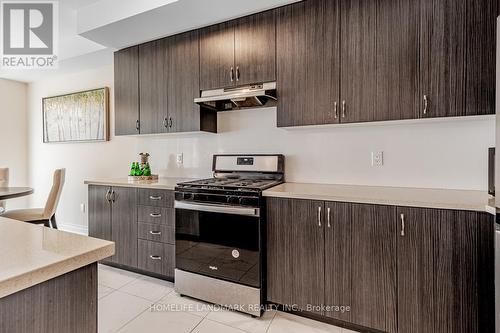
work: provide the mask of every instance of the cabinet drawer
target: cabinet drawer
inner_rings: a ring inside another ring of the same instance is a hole
[[[161,243],[138,239],[138,267],[143,270],[170,277],[174,277],[175,257],[175,249],[174,245]]]
[[[174,202],[174,192],[166,190],[144,189],[139,189],[138,194],[138,201],[140,205],[145,205],[159,207],[168,207],[173,208]]]
[[[154,223],[138,223],[138,238],[146,240],[154,241],[158,242],[171,244],[175,244],[175,229],[166,225],[162,224]]]
[[[166,208],[147,206],[143,206],[139,205],[138,208],[138,222],[149,223],[158,223],[167,225],[173,227],[175,226],[175,208]]]

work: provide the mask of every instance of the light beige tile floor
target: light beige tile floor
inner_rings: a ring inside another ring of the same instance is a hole
[[[172,283],[99,264],[98,278],[99,282],[98,299],[98,321],[99,333],[124,332],[130,333],[139,332],[217,333],[356,333],[345,329],[290,314],[272,310],[268,311],[260,318],[252,318],[248,315],[223,309],[217,306],[187,297],[182,297],[175,292]]]

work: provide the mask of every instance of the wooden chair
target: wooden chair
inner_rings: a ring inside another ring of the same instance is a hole
[[[52,226],[52,228],[57,229],[56,219],[55,215],[65,180],[65,169],[58,169],[54,171],[53,184],[44,208],[24,209],[7,211],[2,217],[10,218],[16,220],[37,224],[43,224],[48,227]]]
[[[9,185],[9,168],[0,168],[0,187],[8,187]],[[0,201],[0,213],[1,215],[4,211],[5,213],[5,201]]]

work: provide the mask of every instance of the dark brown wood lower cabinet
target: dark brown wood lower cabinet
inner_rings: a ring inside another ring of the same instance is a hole
[[[351,221],[352,211],[352,205],[348,203],[325,202],[325,211],[327,219],[327,227],[325,233],[325,306],[330,307],[325,310],[325,316],[349,322],[351,322],[352,285],[351,262],[351,255],[352,251],[351,246],[351,235],[352,225]]]
[[[369,205],[363,204],[351,204],[352,214],[350,220],[344,222],[351,223],[351,285],[352,291],[351,314],[351,322],[364,326],[387,332],[397,332],[396,261],[396,208],[392,206]]]
[[[296,306],[301,309],[322,315],[322,309],[311,309],[310,306],[322,306],[324,299],[324,238],[323,231],[324,225],[319,223],[323,206],[323,201],[317,201],[269,198],[267,202],[268,248],[268,270],[267,277],[269,301],[289,306]]]
[[[398,234],[398,314],[399,332],[494,332],[493,256],[493,228],[492,217],[484,213],[448,210],[409,208],[398,208],[399,220],[404,219],[404,234],[400,224]]]
[[[85,333],[97,333],[97,264],[94,263],[7,296],[0,299],[0,332],[11,333],[26,333],[39,332],[62,333],[74,332]]]
[[[267,198],[268,249],[267,260],[267,301],[284,305],[294,305],[313,314],[342,321],[377,331],[405,333],[410,332],[494,332],[494,234],[493,217],[486,213],[420,208],[403,208],[391,206],[271,198]],[[318,216],[318,206],[322,208]]]
[[[115,253],[114,258],[115,262],[126,266],[137,267],[137,248],[136,244],[137,240],[137,207],[136,188],[114,187],[113,191],[112,216],[111,220],[112,230],[112,239],[115,243]]]

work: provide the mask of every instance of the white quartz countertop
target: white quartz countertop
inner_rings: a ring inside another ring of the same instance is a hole
[[[113,255],[115,251],[114,243],[98,239],[13,220],[0,217],[0,298],[1,298],[85,266]]]
[[[99,179],[85,180],[83,184],[94,185],[115,186],[128,187],[145,188],[158,189],[173,190],[178,183],[187,181],[194,180],[193,178],[167,177],[161,177],[157,180],[145,181],[129,181],[127,177],[122,178],[108,179]]]
[[[491,205],[491,197],[486,191],[464,190],[411,188],[347,185],[296,183],[284,183],[264,191],[263,195],[269,197],[274,197],[304,199],[359,203],[417,207],[465,210],[487,212],[494,214],[494,210]]]

